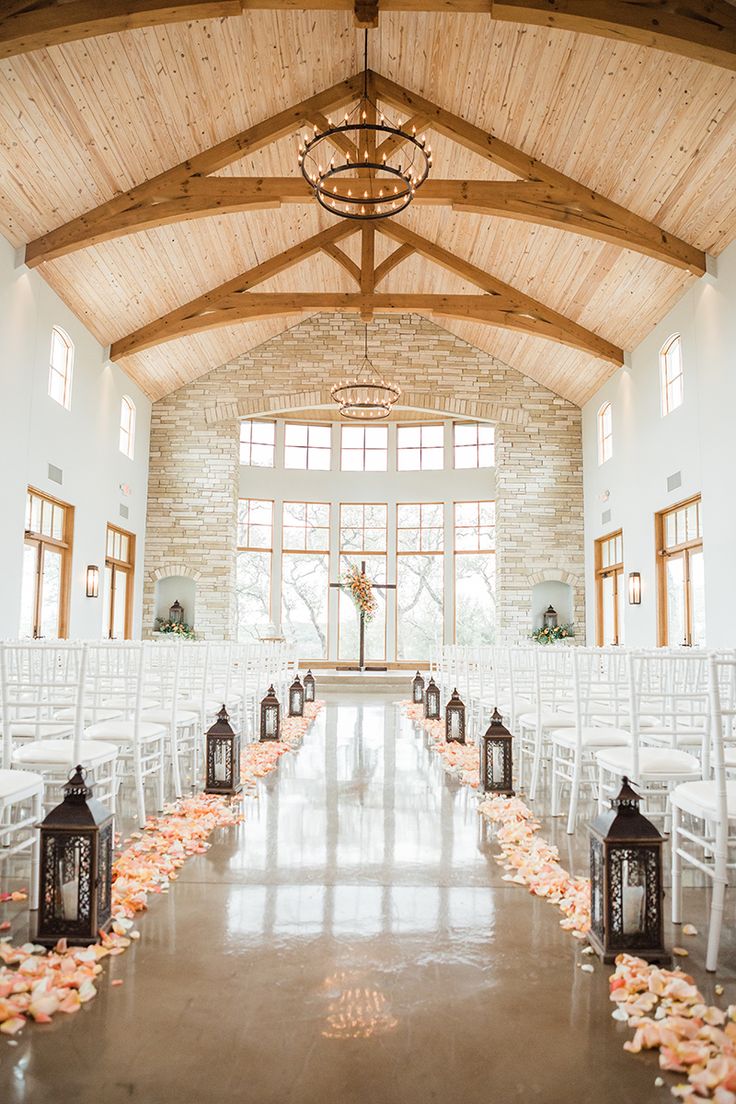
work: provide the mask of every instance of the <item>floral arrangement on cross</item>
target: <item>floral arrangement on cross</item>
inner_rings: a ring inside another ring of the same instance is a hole
[[[195,632],[192,626],[184,622],[177,622],[166,619],[156,619],[156,631],[163,634],[173,634],[188,639],[195,639]]]
[[[575,634],[573,624],[565,624],[540,628],[531,634],[531,639],[541,644],[545,645],[557,642],[564,639],[573,638]]]
[[[355,565],[351,565],[343,574],[341,580],[342,584],[349,592],[358,611],[367,624],[375,617],[378,606],[371,579]]]

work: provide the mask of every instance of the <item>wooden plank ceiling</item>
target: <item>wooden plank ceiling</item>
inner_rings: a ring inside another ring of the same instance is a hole
[[[141,28],[40,49],[0,61],[0,228],[15,246],[25,245],[205,149],[362,70],[362,38],[349,11],[254,11],[232,17]],[[369,43],[371,69],[552,166],[704,252],[717,255],[736,235],[736,72],[685,57],[564,30],[493,21],[485,14],[382,13]],[[169,312],[338,222],[313,201],[181,221],[107,240],[40,263],[39,271],[103,344],[114,344]],[[394,220],[409,241],[417,234],[559,312],[612,348],[630,349],[642,339],[695,277],[682,267],[593,237],[536,224],[418,202]],[[447,329],[580,405],[585,402],[616,365],[583,349],[479,321],[436,317]],[[121,366],[155,399],[267,340],[299,319],[293,312],[194,333],[121,357]],[[407,247],[407,258],[389,272],[376,291],[386,295],[479,295],[478,286]],[[256,292],[356,294],[356,282],[340,261],[320,251],[257,286]],[[441,133],[429,132],[435,158],[431,180],[513,181],[515,176]],[[296,132],[218,171],[219,176],[296,176]],[[376,265],[385,259],[402,239],[376,234]],[[360,263],[359,234],[338,243],[344,254]]]

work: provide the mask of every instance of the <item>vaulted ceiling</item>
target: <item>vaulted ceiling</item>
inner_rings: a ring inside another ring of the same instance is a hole
[[[0,4],[0,58],[0,107],[0,228],[84,322],[150,396],[157,398],[320,310],[380,311],[413,309],[581,405],[703,271],[706,253],[717,255],[736,235],[736,12],[727,2],[673,3],[590,4],[587,8],[633,10],[627,29],[600,23],[574,32],[576,4],[513,0],[494,5],[465,1],[449,13],[381,10],[369,38],[374,95],[403,119],[426,120],[434,155],[433,173],[409,210],[368,233],[323,211],[309,194],[296,166],[297,126],[356,100],[363,41],[350,3],[302,0],[315,11],[247,10],[238,2],[167,5],[148,0],[51,3]],[[634,25],[642,9],[656,12],[660,32]],[[558,27],[533,26],[541,10],[557,12]],[[357,10],[364,22],[376,21],[376,9],[365,4]],[[249,0],[249,7],[282,7],[280,0]],[[177,22],[170,19],[209,13],[216,18]],[[103,8],[108,18],[96,24],[89,10]],[[699,8],[708,9],[710,22],[692,21]]]

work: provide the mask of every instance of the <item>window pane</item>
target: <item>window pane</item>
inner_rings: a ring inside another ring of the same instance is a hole
[[[665,547],[669,548],[674,546],[676,543],[676,518],[675,513],[666,514],[665,521]]]
[[[703,551],[695,551],[690,554],[689,565],[691,594],[692,630],[692,644],[697,647],[706,645],[705,624],[704,557]]]
[[[495,555],[491,554],[457,555],[455,561],[456,596],[455,611],[455,636],[457,644],[480,645],[493,643],[495,638]]]
[[[46,500],[42,500],[42,508],[41,531],[44,536],[51,536],[53,527],[53,504]]]
[[[602,579],[603,633],[603,639],[602,643],[606,645],[616,644],[615,635],[614,605],[615,607],[614,584],[613,575],[608,575]]]
[[[309,527],[307,530],[307,549],[329,551],[329,531],[327,528],[315,527]]]
[[[252,466],[267,467],[274,467],[274,449],[272,445],[262,444],[253,444],[250,448],[250,463]]]
[[[475,424],[467,424],[459,423],[454,426],[454,440],[456,445],[473,445],[477,444],[478,438],[478,426]]]
[[[443,631],[443,556],[398,556],[397,564],[398,642],[398,659],[425,660],[441,646]]]
[[[477,446],[463,446],[455,448],[455,468],[462,469],[476,468],[478,465],[478,453]]]
[[[387,523],[387,506],[384,504],[373,503],[371,504],[366,504],[364,509],[365,513],[365,526],[380,527],[385,528]]]
[[[459,502],[455,504],[455,524],[460,526],[477,525],[479,516],[477,502]]]
[[[329,450],[331,445],[331,425],[321,426],[313,425],[308,427],[308,438],[310,446]]]
[[[479,424],[478,429],[478,440],[481,445],[494,445],[495,441],[495,430],[493,426],[488,424]]]
[[[369,449],[379,449],[386,450],[388,446],[388,429],[384,426],[370,426],[365,428],[365,446]]]
[[[63,540],[64,536],[64,512],[62,508],[55,505],[53,508],[52,535],[54,539]]]
[[[253,443],[269,445],[273,445],[275,440],[275,424],[272,422],[253,422],[251,425],[251,439]]]
[[[283,502],[283,521],[284,525],[298,524],[303,525],[306,523],[307,511],[307,507],[305,503],[289,502]]]
[[[271,527],[269,526],[251,524],[249,528],[249,537],[247,541],[247,545],[253,548],[271,548]]]
[[[307,465],[307,453],[306,449],[302,448],[286,446],[284,452],[284,463],[286,468],[297,469],[305,469]]]
[[[312,470],[330,470],[330,452],[328,449],[318,448],[314,449],[310,447],[308,451],[308,468]]]
[[[329,527],[329,504],[323,503],[309,503],[307,506],[307,517],[310,525],[316,526]]]
[[[260,639],[258,629],[268,624],[270,617],[271,552],[262,552],[246,551],[237,553],[236,574],[237,612],[238,618],[238,639],[244,641]]]
[[[42,500],[37,496],[33,495],[31,498],[31,516],[30,531],[37,533],[41,533]]]
[[[444,462],[444,455],[442,449],[431,448],[422,450],[422,470],[441,470]]]
[[[397,445],[399,449],[408,448],[419,448],[421,441],[420,426],[411,426],[409,427],[398,427]]]
[[[477,529],[473,528],[457,527],[455,534],[455,548],[459,551],[469,550],[471,551],[477,549],[478,543]]]
[[[398,450],[397,457],[397,467],[399,471],[420,470],[420,450],[417,448],[407,448]]]
[[[430,503],[421,505],[421,525],[442,528],[444,521],[443,507],[441,503]]]
[[[398,551],[420,551],[420,530],[417,528],[405,528],[398,530],[397,543]]]
[[[308,427],[305,425],[290,423],[286,423],[285,428],[285,444],[288,446],[306,446],[308,442]]]
[[[19,638],[33,638],[34,626],[37,576],[36,572],[38,560],[38,546],[25,544],[23,554],[22,574],[21,607]]]
[[[114,570],[115,588],[113,606],[113,616],[111,630],[111,638],[121,640],[125,638],[125,615],[128,579],[126,570]]]
[[[59,635],[61,589],[61,576],[62,556],[59,550],[44,547],[42,566],[41,597],[41,635],[48,639],[56,639]]]
[[[286,549],[300,550],[306,548],[306,529],[303,527],[297,527],[285,526],[283,532],[283,547]]]
[[[420,522],[420,506],[417,504],[399,504],[397,515],[399,527],[418,527]]]
[[[666,643],[671,646],[680,646],[685,639],[685,599],[684,562],[683,553],[674,557],[670,557],[666,562],[667,630],[668,639]]]
[[[385,528],[366,528],[364,531],[363,546],[365,551],[385,551],[386,547],[386,532]]]
[[[367,450],[365,454],[365,472],[387,471],[387,451],[371,450]]]
[[[478,466],[481,468],[487,468],[495,466],[495,448],[493,444],[480,445],[478,452]]]
[[[422,441],[421,442],[423,447],[443,446],[444,440],[444,429],[442,425],[421,426]]]
[[[341,431],[341,440],[342,448],[357,449],[362,450],[364,445],[364,435],[365,431],[363,427],[342,426]]]
[[[301,658],[325,658],[327,646],[328,573],[329,556],[325,554],[283,555],[282,604],[282,627],[290,648]]]
[[[341,466],[343,471],[364,471],[363,453],[362,450],[343,449],[341,455]]]

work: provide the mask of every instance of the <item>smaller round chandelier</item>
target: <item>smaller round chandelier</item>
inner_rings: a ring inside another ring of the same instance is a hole
[[[363,95],[356,107],[346,113],[342,122],[335,124],[328,117],[326,129],[320,132],[315,124],[312,135],[304,134],[299,146],[298,161],[302,173],[323,208],[342,217],[366,221],[394,216],[409,206],[417,190],[426,180],[432,165],[432,154],[425,137],[418,137],[414,126],[410,132],[391,122],[370,99],[368,93],[367,30],[365,36],[365,71]],[[341,147],[353,148],[355,156],[345,153],[344,159],[335,151]],[[380,151],[384,143],[388,143],[388,153]]]
[[[331,388],[331,395],[339,406],[341,415],[352,420],[363,421],[386,419],[390,414],[392,407],[400,397],[401,392],[398,387],[386,381],[368,357],[368,328],[366,324],[365,331],[364,357],[358,370],[353,377],[349,378]]]

